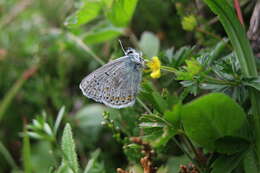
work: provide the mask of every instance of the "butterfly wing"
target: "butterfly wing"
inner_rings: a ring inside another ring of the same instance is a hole
[[[108,106],[110,107],[117,108],[122,108],[126,107],[131,106],[135,103],[136,96],[138,92],[140,83],[141,82],[142,72],[140,68],[136,68],[134,63],[130,62],[124,64],[122,68],[120,68],[116,71],[116,75],[113,76],[113,78],[109,78],[106,83],[105,86],[103,93],[103,97],[102,102]]]
[[[98,102],[104,103],[106,105],[110,107],[117,108],[121,108],[133,105],[135,102],[135,98],[137,94],[141,80],[141,69],[137,69],[133,63],[129,61],[129,57],[126,56],[113,61],[112,61],[98,69],[92,73],[82,80],[80,87],[84,95]]]
[[[99,68],[84,78],[81,82],[79,86],[85,96],[94,100],[98,102],[102,102],[103,90],[105,84],[107,80],[111,77],[110,75],[114,73],[116,71],[122,66],[123,66],[125,61],[127,57],[125,56],[120,58],[119,58],[110,62]]]

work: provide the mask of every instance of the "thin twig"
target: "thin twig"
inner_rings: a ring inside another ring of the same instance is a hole
[[[211,32],[205,30],[200,27],[197,27],[196,30],[197,32],[201,32],[202,33],[210,36],[218,40],[222,41],[223,39],[219,36]],[[232,50],[232,49],[231,45],[227,44],[227,47]]]
[[[199,27],[198,28],[197,26],[196,31],[203,33],[212,37],[218,40],[222,40],[223,39],[219,36],[211,32],[205,30]]]

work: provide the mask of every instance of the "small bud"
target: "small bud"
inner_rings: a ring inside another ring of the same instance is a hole
[[[182,28],[187,31],[193,31],[197,25],[197,21],[194,15],[189,15],[191,16],[187,16],[183,18],[181,24],[182,24]]]

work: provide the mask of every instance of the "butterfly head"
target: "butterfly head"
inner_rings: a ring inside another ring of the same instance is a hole
[[[131,58],[131,61],[137,64],[142,66],[143,68],[144,66],[144,59],[142,58],[142,54],[141,52],[137,52],[136,50],[132,48],[128,48],[125,52],[126,55],[129,56],[130,60]]]

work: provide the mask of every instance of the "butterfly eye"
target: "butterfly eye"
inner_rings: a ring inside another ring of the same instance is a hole
[[[132,54],[134,52],[131,50],[130,49],[127,53],[127,55]]]

